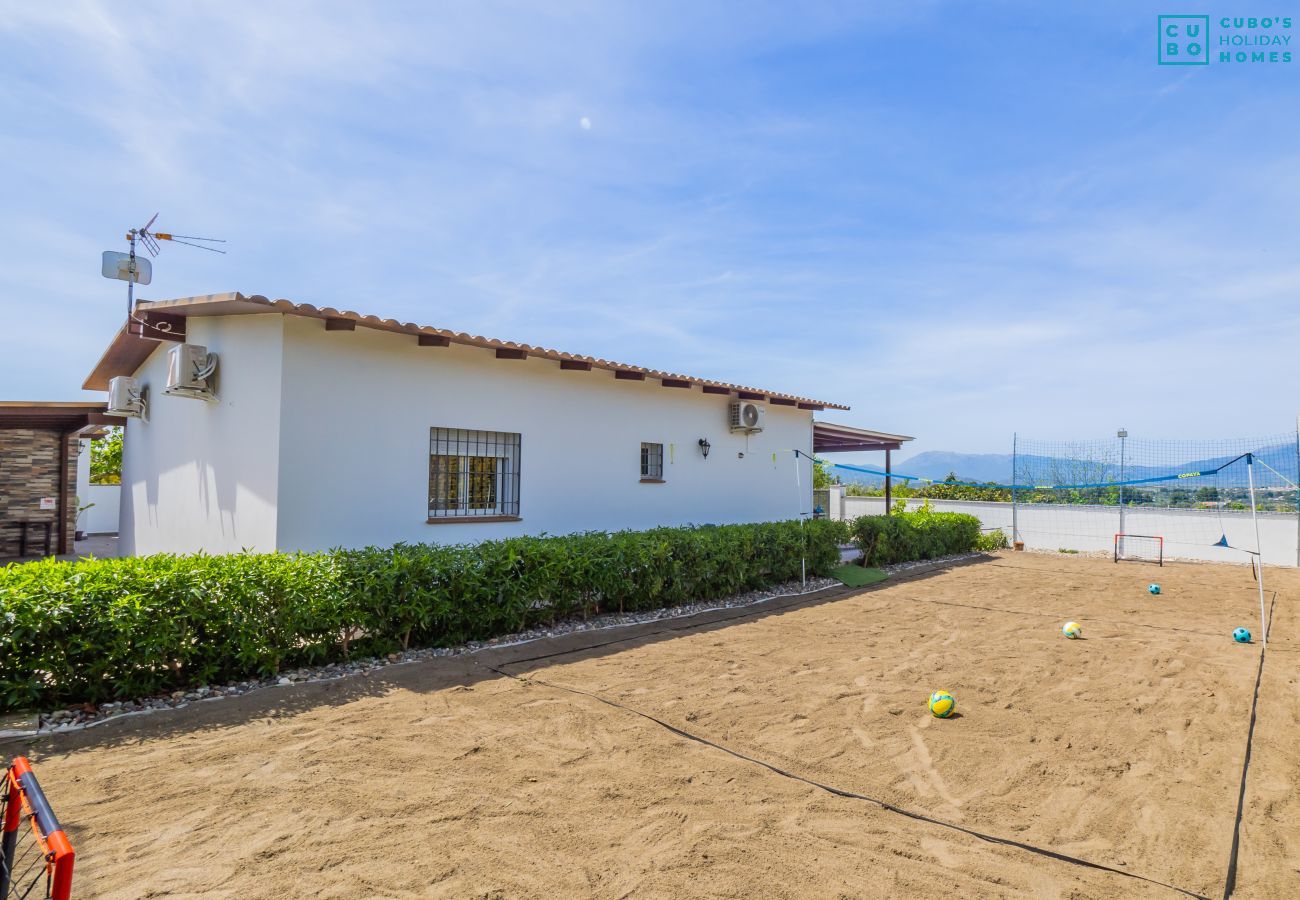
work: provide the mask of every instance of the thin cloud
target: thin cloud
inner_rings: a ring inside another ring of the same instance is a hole
[[[125,19],[112,3],[10,4],[0,22],[9,50],[0,61],[0,160],[8,174],[0,235],[14,260],[0,283],[0,305],[23,329],[0,333],[0,370],[10,397],[74,398],[82,377],[122,319],[121,285],[98,278],[98,254],[157,209],[165,226],[231,239],[227,258],[169,246],[156,264],[152,298],[239,288],[850,402],[856,410],[840,420],[918,434],[922,446],[997,450],[1026,421],[1065,431],[1117,420],[1175,433],[1290,417],[1294,403],[1280,388],[1298,380],[1295,315],[1299,126],[1275,111],[1296,104],[1295,80],[1209,71],[1192,80],[1157,68],[1150,58],[1153,18],[1118,3],[1087,14],[1022,4],[1014,30],[986,11],[927,3],[783,5],[460,4],[438,9],[335,3],[151,3]],[[1107,61],[1079,79],[1078,65],[1034,47],[1104,47]]]

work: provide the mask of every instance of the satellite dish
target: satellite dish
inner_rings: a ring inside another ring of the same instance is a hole
[[[147,258],[135,257],[134,262],[134,274],[132,270],[132,257],[128,253],[112,251],[104,251],[102,255],[102,275],[107,278],[147,285],[151,283],[151,263]]]

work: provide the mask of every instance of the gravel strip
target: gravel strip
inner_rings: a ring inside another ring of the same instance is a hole
[[[1033,548],[1026,547],[1022,552],[1042,555],[1113,559],[1113,551],[1106,550],[1088,551],[1082,551],[1067,549]]]
[[[10,728],[0,728],[0,737],[22,737],[79,730],[119,717],[187,707],[192,703],[211,701],[273,687],[334,680],[355,675],[365,675],[388,666],[462,655],[489,648],[495,648],[577,633],[685,617],[708,611],[746,606],[777,598],[817,592],[841,583],[835,578],[808,579],[806,587],[795,581],[766,590],[746,592],[723,599],[632,613],[612,613],[581,620],[563,621],[550,628],[537,628],[484,641],[476,641],[455,647],[416,649],[380,656],[299,668],[271,677],[239,681],[219,686],[202,686],[147,698],[76,706],[39,714],[29,719],[26,728],[13,728],[18,724],[11,715],[5,722]]]
[[[918,569],[940,568],[954,563],[987,557],[986,553],[982,551],[974,551],[925,560],[910,561],[883,566],[882,570],[889,574],[899,574]]]

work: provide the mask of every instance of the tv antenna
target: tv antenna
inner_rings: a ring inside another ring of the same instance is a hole
[[[134,287],[136,283],[146,285],[151,282],[152,270],[150,259],[137,257],[137,242],[144,247],[150,257],[156,257],[161,251],[160,240],[183,244],[216,253],[225,254],[226,250],[206,245],[213,243],[226,243],[223,239],[174,234],[152,230],[159,214],[155,213],[144,226],[130,229],[125,235],[130,248],[128,253],[109,251],[103,252],[102,271],[104,277],[126,281],[128,285],[128,319],[160,331],[170,330],[170,326],[165,323],[149,324],[134,315]]]

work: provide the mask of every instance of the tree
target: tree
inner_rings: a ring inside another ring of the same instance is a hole
[[[814,489],[825,489],[835,484],[840,483],[838,477],[833,475],[829,472],[821,461],[813,458],[813,485]]]
[[[1010,502],[1010,491],[990,483],[979,485],[967,483],[960,483],[959,478],[955,472],[950,471],[943,481],[919,487],[915,491],[915,496],[927,498],[955,500]]]
[[[110,428],[108,435],[91,443],[90,484],[121,484],[123,440],[123,433],[121,428]]]

